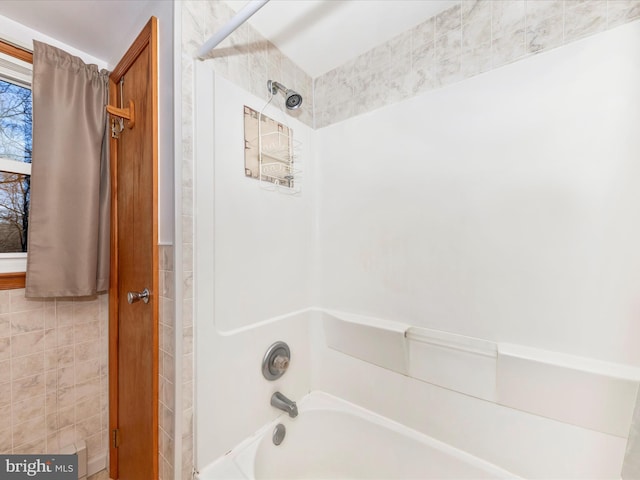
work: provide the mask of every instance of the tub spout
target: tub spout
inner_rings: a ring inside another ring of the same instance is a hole
[[[273,406],[287,413],[291,418],[295,418],[298,414],[296,402],[292,401],[285,396],[281,392],[277,392],[272,395],[270,403]]]

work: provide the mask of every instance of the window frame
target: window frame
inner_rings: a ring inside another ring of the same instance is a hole
[[[19,289],[25,287],[27,253],[0,253],[0,290]],[[33,64],[33,53],[26,49],[10,43],[4,40],[0,39],[0,53],[29,64]],[[0,165],[10,169],[2,168],[2,171],[6,171],[16,173],[31,174],[31,165],[29,164],[27,169],[24,163],[1,158]],[[10,162],[22,165],[13,165],[5,162]]]

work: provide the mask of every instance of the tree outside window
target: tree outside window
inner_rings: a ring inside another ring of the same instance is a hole
[[[32,104],[31,89],[0,79],[0,157],[3,161],[0,170],[0,253],[19,252],[26,252],[27,248],[30,189],[30,176],[24,172],[24,168],[10,168],[14,162],[30,165],[32,152]]]

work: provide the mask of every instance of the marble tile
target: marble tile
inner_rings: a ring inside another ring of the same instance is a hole
[[[173,465],[170,464],[168,460],[164,459],[163,460],[162,464],[163,472],[163,476],[162,480],[175,480],[175,477]]]
[[[162,360],[164,377],[171,381],[175,381],[175,357],[167,353],[162,353]]]
[[[162,444],[160,447],[160,452],[166,460],[167,459],[172,458],[174,450],[174,442],[173,438],[169,436],[166,432],[162,431],[159,439]]]
[[[485,17],[472,22],[466,23],[462,26],[462,33],[461,38],[463,51],[473,49],[478,45],[487,43],[491,41],[492,29],[490,17]]]
[[[0,314],[5,314],[10,312],[11,298],[10,293],[11,292],[6,290],[4,291],[0,291]]]
[[[167,353],[171,355],[175,355],[175,347],[174,328],[163,324],[160,328],[160,345],[162,350]]]
[[[9,314],[1,314],[0,317],[0,337],[9,337],[11,334],[11,315]]]
[[[76,402],[79,403],[85,401],[90,398],[94,397],[100,393],[100,378],[95,378],[84,382],[77,383],[75,388],[76,390]]]
[[[492,67],[495,68],[514,61],[519,58],[525,55],[525,30],[518,30],[502,37],[493,39],[492,44]]]
[[[46,436],[44,432],[46,431],[45,417],[44,415],[32,418],[20,424],[14,425],[13,430],[13,445],[22,446],[28,443],[39,441],[44,441]],[[19,453],[27,453],[24,449]],[[18,447],[14,447],[14,452],[15,452]]]
[[[39,353],[12,358],[11,363],[11,380],[17,380],[25,377],[29,377],[40,374],[40,375],[44,374],[44,352],[37,352]]]
[[[40,437],[28,442],[15,446],[15,439],[14,443],[13,454],[39,454],[46,450],[46,440],[45,436],[40,436]]]
[[[480,21],[487,21],[491,22],[492,10],[491,0],[465,0],[461,2],[461,16],[462,24],[470,23]]]
[[[563,44],[563,16],[556,16],[554,17],[548,17],[528,24],[526,32],[526,49],[528,53],[535,53],[557,47]]]
[[[458,29],[461,25],[461,6],[458,4],[442,12],[435,17],[435,34],[436,38],[451,31],[449,30]]]
[[[640,18],[640,0],[609,0],[607,6],[607,27],[611,28]]]
[[[193,326],[193,302],[191,299],[187,299],[182,301],[183,326]]]
[[[183,354],[189,354],[193,352],[193,327],[183,327]]]
[[[99,357],[100,353],[100,347],[101,343],[99,339],[97,339],[90,341],[76,344],[71,346],[74,350],[76,362],[84,362],[90,359]]]
[[[45,395],[36,395],[20,402],[14,402],[11,406],[11,422],[15,427],[26,422],[33,418],[45,416]]]
[[[193,434],[193,409],[187,409],[183,411],[183,437],[191,437]]]
[[[57,423],[57,429],[63,429],[69,427],[74,427],[77,421],[83,417],[76,416],[75,406],[70,407],[61,408],[56,411]]]
[[[100,433],[101,427],[101,418],[99,414],[86,418],[78,418],[76,422],[76,441],[84,440],[84,439]]]
[[[8,428],[10,430],[12,423],[12,405],[8,404],[0,407],[0,432],[6,431]],[[0,448],[0,454],[3,452]]]
[[[11,353],[12,357],[17,357],[40,351],[44,351],[44,330],[40,330],[32,332],[16,335],[11,337]],[[0,345],[0,352],[2,349]],[[0,354],[0,359],[2,358]]]
[[[389,47],[389,42],[377,46],[370,50],[370,73],[375,72],[379,72],[383,71],[390,62],[391,58],[391,51]],[[331,81],[331,77],[328,77],[328,80]],[[330,85],[332,86],[334,82],[331,82]]]
[[[63,327],[59,327],[56,331],[56,343],[57,347],[61,347],[70,346],[77,342],[74,341],[74,325]]]
[[[193,244],[189,243],[182,246],[182,268],[184,272],[189,272],[193,270]],[[167,298],[176,299],[175,295]]]
[[[8,337],[0,337],[0,361],[5,360],[10,358],[11,350],[11,338],[7,336]]]
[[[526,23],[528,27],[532,23],[537,23],[546,18],[553,17],[562,16],[564,12],[564,0],[526,0],[525,8],[526,12]]]
[[[162,297],[160,300],[160,313],[161,311],[160,323],[172,327],[175,325],[175,300],[169,299]]]
[[[11,308],[11,312],[19,312],[31,310],[35,310],[42,309],[45,304],[52,302],[53,301],[49,299],[33,298],[26,298],[24,289],[18,289],[14,290],[9,290],[10,294]]]
[[[56,389],[57,395],[57,408],[63,409],[66,408],[74,407],[76,403],[76,389],[75,385],[70,387],[59,387]],[[86,395],[90,397],[90,394]],[[82,401],[82,398],[79,400]]]
[[[44,310],[44,329],[52,329],[57,327],[57,323],[56,306],[54,301],[50,304],[45,305]]]
[[[175,433],[174,424],[175,416],[173,411],[163,404],[160,412],[160,417],[159,421],[163,430],[171,437],[173,438]]]
[[[50,351],[57,350],[58,346],[58,340],[57,329],[53,328],[45,330],[44,341],[44,348],[45,352]]]
[[[100,376],[101,374],[101,361],[97,358],[95,358],[82,363],[78,363],[75,367],[75,380],[78,384]]]
[[[399,59],[411,56],[412,44],[412,30],[408,30],[398,35],[397,35],[387,42],[391,57],[391,63],[397,63],[398,59]]]
[[[74,386],[76,382],[75,377],[75,365],[57,369],[56,388],[66,388]]]
[[[76,324],[99,321],[100,317],[100,309],[98,300],[96,299],[86,302],[74,303],[73,308],[73,318],[74,324]]]
[[[161,402],[168,408],[173,411],[175,411],[175,389],[173,383],[164,378],[160,378],[159,384],[160,396]]]
[[[186,408],[192,408],[193,404],[193,383],[185,383],[182,387],[182,394],[183,406],[186,410]]]
[[[57,433],[58,429],[59,410],[56,408],[49,409],[47,406],[46,411],[46,419],[45,417],[46,424],[47,436],[52,435]]]
[[[0,453],[4,454],[8,454],[12,453],[12,446],[13,448],[12,439],[12,433],[11,428],[6,428],[8,429],[0,430]]]
[[[3,384],[10,381],[11,379],[11,360],[2,360],[4,361],[0,361],[0,384]],[[0,429],[2,429],[1,426]]]
[[[62,305],[61,303],[56,306],[56,322],[58,327],[72,325],[74,320],[73,317],[73,304]]]
[[[58,440],[58,436],[57,433],[53,433],[46,436],[46,448],[45,452],[48,453],[55,453],[59,452],[61,448]]]
[[[19,335],[22,333],[27,333],[39,330],[44,330],[44,309],[40,308],[33,310],[28,310],[11,314],[11,335]]]
[[[58,441],[60,448],[64,448],[64,447],[72,444],[76,441],[75,436],[75,426],[70,426],[65,428],[60,429],[58,433]]]
[[[159,255],[160,259],[159,266],[160,270],[169,271],[174,271],[174,256],[173,254],[174,250],[172,245],[163,245],[159,247]],[[184,178],[184,169],[183,171],[183,181],[190,181]]]
[[[184,272],[183,287],[183,299],[192,298],[193,298],[193,272]]]
[[[193,188],[183,188],[182,197],[183,214],[186,215],[193,216]]]
[[[194,360],[193,353],[189,354],[183,355],[183,359],[182,378],[183,382],[187,383],[191,383],[193,380],[193,362]]]
[[[514,31],[525,29],[525,0],[501,0],[492,2],[492,21],[493,37],[501,37]]]
[[[404,58],[399,58],[396,62],[391,64],[385,76],[385,85],[387,90],[389,103],[395,103],[404,100],[412,95],[411,70],[411,57],[406,57]]]
[[[564,34],[564,41],[567,42],[602,31],[606,28],[607,22],[607,2],[604,0],[593,0],[588,2],[580,3],[566,2],[565,7]]]
[[[461,28],[449,31],[448,33],[438,37],[435,43],[435,53],[436,61],[440,61],[446,59],[460,56],[462,51],[461,42],[462,37]]]
[[[446,86],[464,79],[462,67],[462,59],[460,54],[456,57],[453,57],[437,61],[436,64],[436,81],[439,86]]]
[[[99,339],[100,337],[100,325],[98,321],[93,321],[91,322],[74,325],[74,339],[75,343],[81,343]]]
[[[188,244],[193,243],[193,216],[189,215],[183,214],[181,218],[183,235],[183,244]]]
[[[173,272],[169,272],[165,271],[160,273],[160,279],[161,283],[160,287],[161,291],[160,293],[161,297],[168,298],[172,299],[175,298],[175,283],[174,276]]]
[[[74,358],[75,350],[74,346],[68,346],[66,347],[62,347],[57,349],[58,367],[62,367],[67,366],[73,364],[75,360],[82,363],[82,357]]]

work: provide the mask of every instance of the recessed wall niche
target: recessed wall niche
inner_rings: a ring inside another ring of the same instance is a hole
[[[277,190],[289,193],[297,193],[299,189],[299,171],[294,163],[296,156],[296,143],[293,139],[293,130],[288,126],[245,105],[244,110],[244,158],[245,176],[259,180],[263,188]]]

